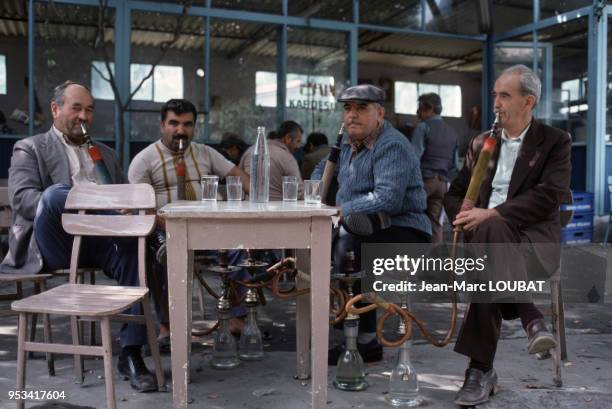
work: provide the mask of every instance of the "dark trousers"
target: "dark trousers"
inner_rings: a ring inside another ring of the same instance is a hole
[[[332,244],[333,248],[332,253],[334,269],[334,274],[343,274],[343,261],[345,256],[348,251],[353,251],[355,255],[354,271],[361,271],[361,244],[376,243],[426,243],[430,241],[430,236],[422,231],[407,227],[392,226],[386,229],[382,230],[368,236],[359,236],[351,234],[342,229],[334,235]],[[359,328],[359,332],[376,332],[376,310],[374,310],[360,315]],[[360,282],[354,284],[354,294],[361,294]],[[361,307],[367,304],[363,303],[357,303],[356,306]]]
[[[430,178],[424,178],[424,186],[427,196],[427,214],[431,222],[432,230],[431,243],[441,243],[443,240],[443,227],[440,223],[440,218],[442,211],[443,201],[447,188],[447,182],[439,176],[435,176]]]
[[[41,196],[34,221],[34,233],[37,244],[43,257],[45,269],[52,270],[69,268],[72,249],[73,237],[65,232],[62,226],[61,219],[68,193],[71,187],[64,184],[56,184],[46,189]],[[81,244],[79,266],[93,267],[102,269],[108,276],[113,278],[122,286],[139,286],[138,267],[138,247],[136,238],[92,237],[84,237]],[[123,324],[120,334],[121,347],[147,344],[146,330],[144,325],[134,324]],[[125,312],[131,314],[142,315],[142,304],[138,303]]]
[[[542,314],[533,303],[474,303],[470,304],[459,332],[454,350],[475,360],[489,365],[493,364],[500,333],[502,319],[510,320],[520,318],[524,328],[535,319],[543,318]],[[472,243],[524,243],[527,239],[516,227],[501,217],[494,217],[483,222],[472,232],[466,233],[466,240]],[[514,263],[507,263],[508,270],[506,274],[513,275],[512,279],[521,280],[527,280],[529,266],[534,260],[521,259],[523,255],[508,255],[514,259]],[[496,271],[502,270],[499,266],[495,266]]]

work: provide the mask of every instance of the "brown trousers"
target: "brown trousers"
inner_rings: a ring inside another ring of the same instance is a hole
[[[492,365],[495,355],[500,333],[502,319],[509,320],[520,318],[524,329],[532,320],[544,317],[532,303],[470,303],[458,335],[454,351],[467,356],[474,360]],[[466,234],[466,240],[472,243],[521,243],[527,239],[516,227],[501,217],[494,217],[483,222],[470,234]],[[528,280],[528,267],[533,260],[524,260],[524,262],[513,263],[509,272],[514,280]]]

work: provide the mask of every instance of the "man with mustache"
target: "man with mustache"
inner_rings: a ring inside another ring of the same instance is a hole
[[[66,81],[54,89],[51,109],[54,124],[48,132],[17,141],[14,147],[9,170],[9,194],[13,215],[9,236],[10,249],[0,267],[0,273],[35,274],[44,270],[69,269],[73,237],[64,231],[61,220],[67,196],[72,186],[87,184],[102,184],[102,179],[97,173],[88,149],[81,125],[91,128],[93,122],[94,100],[88,88],[72,81]],[[81,246],[80,265],[100,268],[123,286],[138,286],[137,242],[134,238],[85,237]],[[154,375],[149,372],[141,356],[141,346],[148,342],[144,325],[127,324],[122,327],[120,334],[121,351],[118,364],[119,373],[128,378],[132,387],[140,392],[158,390]],[[102,143],[93,142],[100,152],[112,183],[125,183],[124,178],[114,151]],[[130,308],[129,314],[142,315],[142,309],[140,303]]]
[[[195,106],[189,101],[184,99],[171,99],[161,107],[160,139],[148,146],[136,155],[130,164],[128,175],[129,183],[146,183],[152,185],[156,194],[156,205],[158,209],[168,203],[177,200],[177,179],[176,168],[180,155],[184,157],[185,171],[185,200],[201,200],[200,180],[203,175],[217,175],[221,180],[227,176],[241,176],[244,191],[249,192],[249,177],[241,170],[216,150],[204,144],[192,142],[196,123],[197,113]],[[169,334],[168,317],[165,311],[160,311],[162,316],[159,338],[161,350],[169,351]],[[166,292],[165,280],[167,276],[165,262],[153,265],[163,280],[162,286]],[[243,321],[237,318],[232,318],[230,325],[232,332],[238,332],[243,325]],[[162,236],[161,240],[165,241],[165,227],[162,219],[158,218],[158,233]],[[233,310],[234,315],[245,315],[246,311]],[[167,294],[162,294],[163,300],[167,299]],[[179,149],[182,141],[182,153]]]
[[[385,112],[383,105],[386,92],[375,86],[366,84],[350,87],[343,91],[337,101],[344,104],[344,121],[345,131],[336,172],[339,187],[336,197],[336,204],[339,208],[342,226],[334,239],[333,260],[335,273],[343,273],[342,261],[347,251],[355,252],[355,271],[361,271],[360,261],[361,243],[421,243],[430,241],[431,225],[426,213],[427,202],[420,169],[420,163],[410,142],[384,118]],[[376,339],[376,310],[360,315],[358,348],[365,362],[373,362],[382,360],[382,347]],[[330,350],[328,361],[329,365],[336,365],[344,347],[340,346]],[[321,178],[325,161],[321,161],[313,173],[312,178]]]
[[[569,191],[571,171],[571,140],[567,133],[534,120],[533,111],[540,98],[541,83],[535,72],[523,65],[515,65],[505,70],[496,81],[493,92],[494,108],[499,115],[501,135],[490,160],[474,209],[461,211],[461,207],[486,134],[477,135],[470,143],[463,168],[451,185],[444,202],[446,211],[455,226],[464,229],[466,242],[475,243],[522,243],[521,249],[530,249],[523,257],[521,253],[494,269],[496,275],[503,274],[514,280],[528,280],[528,273],[540,271],[549,276],[559,269],[560,247],[556,245],[561,239],[559,208],[561,201]],[[555,340],[547,330],[541,313],[532,302],[517,303],[511,299],[504,303],[470,303],[455,345],[455,351],[470,358],[463,385],[456,396],[455,403],[467,406],[478,405],[488,401],[495,391],[497,376],[493,366],[502,321],[519,318],[528,337],[527,349],[530,354],[544,352],[556,346]],[[505,245],[503,253],[507,255],[517,247]]]

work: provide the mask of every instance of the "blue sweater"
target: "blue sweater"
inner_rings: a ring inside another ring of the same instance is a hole
[[[351,146],[347,143],[342,144],[340,157],[336,171],[339,186],[336,201],[345,216],[354,213],[364,213],[368,214],[383,212],[391,215],[392,225],[413,228],[431,235],[431,225],[426,213],[427,201],[420,169],[420,163],[410,142],[386,120],[383,129],[372,149],[363,148],[351,162]],[[321,179],[325,163],[322,160],[312,174],[312,179]],[[343,142],[349,139],[346,135]]]

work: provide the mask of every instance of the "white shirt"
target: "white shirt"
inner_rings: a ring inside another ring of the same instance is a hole
[[[66,137],[55,126],[51,126],[53,131],[62,142],[69,161],[70,172],[73,186],[84,184],[100,184],[95,167],[94,163],[89,153],[87,144],[83,144],[78,146],[68,142]]]
[[[519,135],[517,138],[509,138],[504,129],[502,129],[501,138],[501,143],[500,152],[495,175],[492,184],[492,191],[489,202],[488,208],[493,208],[505,202],[508,194],[510,180],[512,176],[513,169],[525,136],[530,126],[529,124]]]

